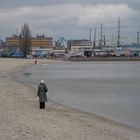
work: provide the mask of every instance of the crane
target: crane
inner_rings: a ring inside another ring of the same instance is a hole
[[[60,37],[56,42],[55,40],[55,47],[65,47],[65,43],[67,42],[65,38],[64,37]]]

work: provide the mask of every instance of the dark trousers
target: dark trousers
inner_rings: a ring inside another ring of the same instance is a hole
[[[45,102],[40,102],[40,109],[45,109]]]

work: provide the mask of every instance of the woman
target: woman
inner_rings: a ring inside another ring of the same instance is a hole
[[[47,86],[45,84],[44,80],[41,80],[41,81],[38,87],[38,93],[40,105],[40,109],[45,109],[45,103],[47,100],[47,94],[46,93],[48,90]]]

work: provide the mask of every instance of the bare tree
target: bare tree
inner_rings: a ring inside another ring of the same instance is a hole
[[[28,56],[31,50],[31,34],[28,24],[24,23],[24,24],[21,28],[21,32],[19,37],[20,43],[20,50],[24,52],[26,58],[27,54]]]

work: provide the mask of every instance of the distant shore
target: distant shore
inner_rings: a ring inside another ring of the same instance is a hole
[[[98,116],[94,114],[92,115],[61,105],[49,100],[46,105],[47,105],[45,110],[40,110],[39,108],[38,99],[36,94],[36,90],[30,87],[18,82],[14,80],[13,74],[17,71],[19,71],[28,66],[34,64],[34,59],[18,59],[0,58],[0,90],[1,88],[0,97],[0,139],[5,140],[13,140],[17,139],[26,140],[59,140],[93,140],[91,139],[98,140],[138,140],[140,137],[140,131],[132,128],[115,123],[104,118]],[[48,63],[57,62],[50,60],[43,59],[41,60],[36,60],[40,63]]]
[[[140,57],[73,57],[69,58],[65,59],[65,60],[72,61],[140,61]]]

